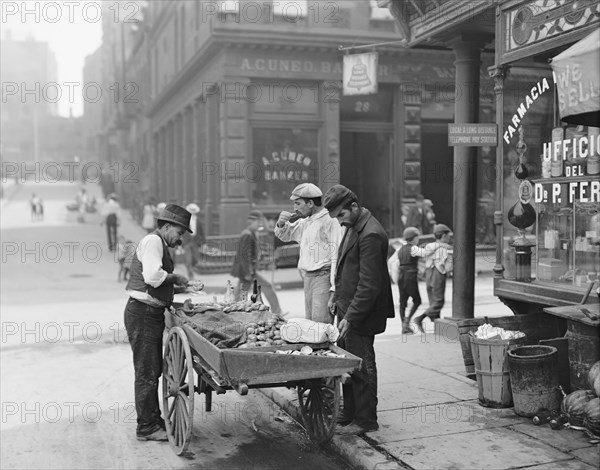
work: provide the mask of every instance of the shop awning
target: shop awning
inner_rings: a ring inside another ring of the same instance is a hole
[[[551,66],[553,70],[558,92],[558,100],[560,116],[562,120],[570,124],[600,127],[600,29],[596,29],[593,33],[578,42],[551,60]]]

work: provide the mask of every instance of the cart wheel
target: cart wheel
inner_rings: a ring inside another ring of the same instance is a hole
[[[194,376],[192,355],[185,332],[179,327],[173,327],[169,332],[165,346],[163,366],[163,412],[165,416],[166,430],[170,444],[177,455],[182,455],[187,449],[191,439],[193,422],[194,402]]]
[[[313,379],[307,380],[298,385],[298,395],[301,413],[305,427],[311,439],[319,444],[328,442],[333,436],[339,411],[341,382],[340,377],[332,377],[323,379]]]

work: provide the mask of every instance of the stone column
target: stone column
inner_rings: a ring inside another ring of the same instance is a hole
[[[454,228],[454,274],[453,285],[459,288],[453,290],[452,318],[474,318],[475,260],[475,241],[477,186],[477,148],[454,146]],[[455,54],[456,78],[455,123],[479,123],[480,56],[485,41],[480,38],[462,36],[451,42]]]
[[[325,97],[322,102],[322,113],[325,124],[321,139],[322,137],[320,156],[318,163],[319,175],[318,185],[324,194],[331,187],[340,182],[340,99],[339,92],[342,88],[342,82],[328,81],[321,84],[319,89],[321,97]]]

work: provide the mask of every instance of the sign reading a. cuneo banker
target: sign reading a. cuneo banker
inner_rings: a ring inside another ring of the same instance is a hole
[[[497,146],[497,138],[498,132],[497,124],[483,123],[461,123],[457,124],[453,123],[448,125],[448,146]]]

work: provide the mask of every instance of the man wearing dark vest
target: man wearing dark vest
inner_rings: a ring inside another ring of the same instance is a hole
[[[129,280],[126,289],[130,296],[124,312],[124,322],[132,350],[135,375],[135,401],[137,417],[137,439],[144,441],[167,441],[164,421],[161,416],[158,398],[158,382],[162,369],[162,338],[165,325],[164,310],[171,305],[174,294],[174,285],[187,286],[188,280],[185,276],[173,273],[174,264],[168,249],[176,246],[181,243],[181,237],[189,229],[191,214],[184,208],[174,204],[169,204],[162,210],[157,218],[157,229],[143,238],[138,245],[132,260]]]
[[[431,252],[419,247],[415,245],[420,233],[416,227],[407,227],[403,232],[403,239],[407,243],[402,246],[398,252],[399,266],[398,280],[399,298],[400,303],[399,308],[400,317],[403,325],[402,334],[412,334],[413,332],[409,325],[411,320],[421,303],[421,298],[418,283],[418,261],[419,257],[424,257]],[[407,318],[405,313],[408,303],[408,301],[412,296],[413,305]]]

